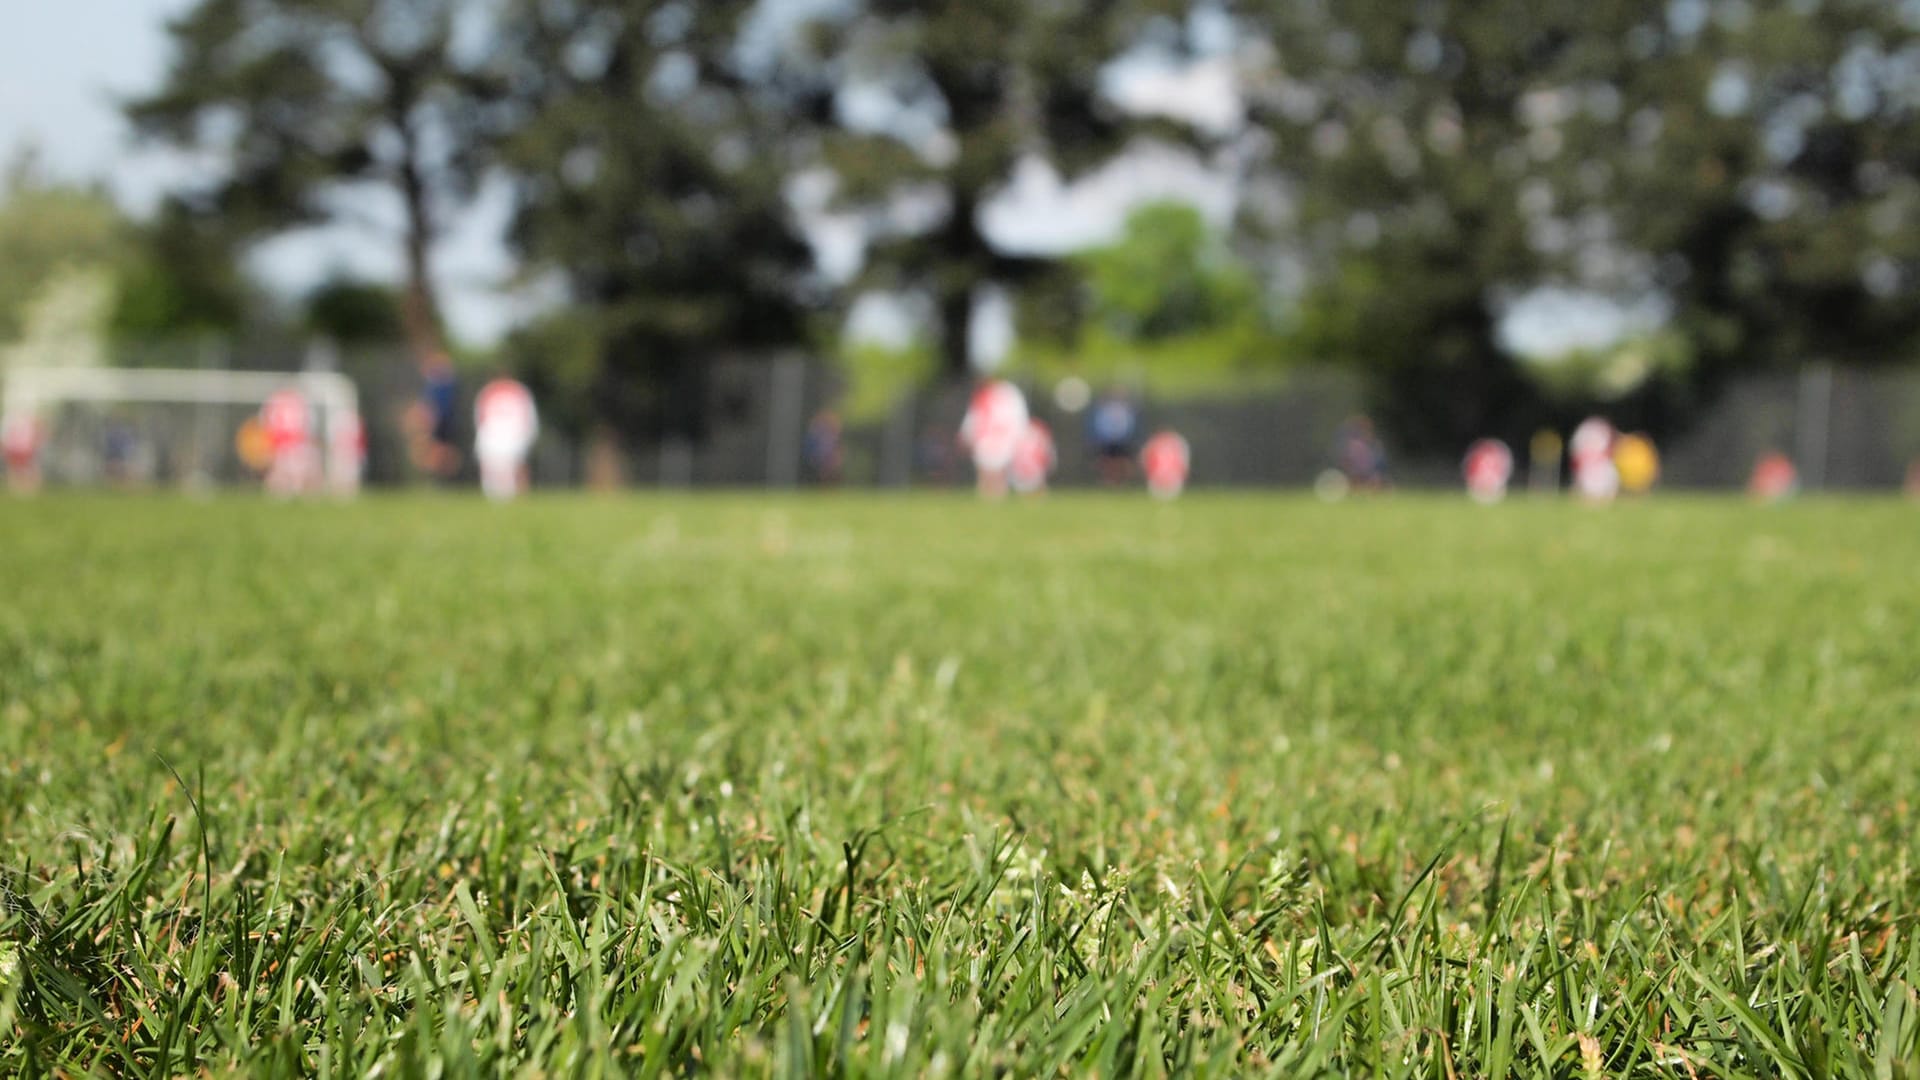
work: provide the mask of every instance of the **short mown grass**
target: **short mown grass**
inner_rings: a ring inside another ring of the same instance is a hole
[[[1812,502],[1776,509],[1672,497],[1595,512],[1559,502],[1484,508],[1411,496],[1331,507],[1282,497],[1209,496],[1167,506],[1089,496],[991,508],[958,498],[546,498],[502,509],[451,497],[376,498],[351,506],[60,497],[0,509],[0,1073],[380,1075],[611,1074],[1600,1076],[1920,1077],[1920,509],[1888,502]]]

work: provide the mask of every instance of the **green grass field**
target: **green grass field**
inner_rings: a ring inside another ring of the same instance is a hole
[[[378,498],[353,506],[62,498],[0,504],[0,1073],[450,1075],[482,1074],[1216,1075],[1920,1077],[1920,510],[1891,502],[1810,502],[1778,509],[1674,498],[1595,513],[1565,504],[1480,509],[1438,497],[1327,506],[1288,498],[1092,499],[987,507],[959,498],[739,498],[546,499],[502,509],[459,498]]]

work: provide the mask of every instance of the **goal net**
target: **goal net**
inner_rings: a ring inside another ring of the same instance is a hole
[[[356,493],[363,470],[365,445],[355,385],[342,374],[327,372],[277,373],[210,369],[34,368],[9,369],[0,380],[0,442],[9,486],[17,491],[37,490],[41,485],[208,488],[263,483],[276,494]]]

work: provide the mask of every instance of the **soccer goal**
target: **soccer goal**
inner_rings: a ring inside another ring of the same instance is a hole
[[[247,484],[264,478],[271,489],[287,495],[323,491],[346,495],[357,491],[364,463],[365,444],[356,388],[349,378],[334,372],[276,373],[212,369],[42,368],[9,369],[0,380],[0,418],[10,485],[20,490],[48,485],[204,488]]]

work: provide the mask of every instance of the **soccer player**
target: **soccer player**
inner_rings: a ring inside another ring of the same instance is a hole
[[[526,460],[538,434],[538,418],[532,395],[522,383],[509,378],[497,378],[483,387],[475,402],[475,449],[484,494],[493,501],[508,501],[527,489],[528,483]]]
[[[1138,424],[1138,410],[1123,390],[1115,389],[1107,392],[1088,414],[1087,435],[1093,446],[1102,483],[1110,487],[1120,486],[1126,482],[1132,467],[1133,445]]]
[[[1575,430],[1568,444],[1575,489],[1582,498],[1592,503],[1603,504],[1612,501],[1619,489],[1619,473],[1612,456],[1617,432],[1606,419],[1595,416],[1583,421]]]
[[[1019,389],[1005,380],[987,379],[982,382],[973,395],[959,433],[961,443],[969,450],[975,467],[977,490],[986,499],[1004,498],[1008,484],[1007,472],[1012,463],[1018,443],[1028,424],[1029,414],[1026,400]]]
[[[311,416],[308,401],[298,390],[288,389],[274,393],[261,405],[260,420],[266,436],[270,457],[265,479],[267,490],[276,496],[289,497],[301,494],[311,487],[317,468],[317,454],[310,438]]]
[[[359,493],[363,477],[366,458],[366,435],[363,421],[356,411],[329,417],[327,438],[328,444],[328,477],[335,495],[344,498],[351,498]]]
[[[422,388],[420,396],[407,411],[404,424],[408,435],[410,456],[416,468],[441,480],[449,478],[459,469],[460,456],[453,444],[453,426],[458,387],[457,375],[451,359],[443,352],[435,351],[421,363]]]
[[[41,483],[39,460],[40,449],[45,435],[39,416],[30,409],[13,409],[0,416],[0,455],[4,455],[9,489],[18,494],[32,494],[39,490]]]
[[[1056,447],[1049,426],[1039,419],[1030,419],[1016,445],[1008,473],[1013,490],[1022,495],[1042,494],[1046,489],[1049,477],[1057,463]]]
[[[1463,463],[1463,473],[1470,497],[1485,506],[1504,500],[1514,467],[1514,460],[1510,449],[1502,440],[1491,438],[1476,440],[1469,449]]]
[[[1141,450],[1141,465],[1146,478],[1149,491],[1156,499],[1169,500],[1182,494],[1189,473],[1191,456],[1188,442],[1175,431],[1161,431],[1148,440]]]

